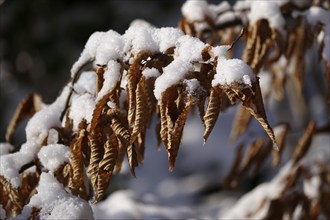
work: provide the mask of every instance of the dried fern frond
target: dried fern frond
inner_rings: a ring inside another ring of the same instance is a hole
[[[309,148],[311,144],[312,138],[316,127],[316,123],[315,121],[311,121],[308,125],[303,135],[300,139],[298,143],[292,156],[293,163],[295,164],[305,155]]]
[[[136,148],[137,148],[136,144],[134,143],[132,144],[130,144],[127,148],[127,155],[128,161],[130,168],[131,174],[135,177],[136,177],[135,172],[135,167],[137,167],[139,165],[138,160],[138,153]]]
[[[109,185],[110,179],[112,175],[117,159],[118,153],[118,142],[115,133],[111,133],[107,140],[105,144],[105,150],[103,158],[100,162],[99,165],[97,184],[97,191],[94,193],[96,194],[95,198],[93,202],[94,203],[98,202],[104,196]]]
[[[265,61],[267,53],[269,50],[273,42],[274,34],[272,29],[270,28],[269,23],[266,19],[262,19],[258,21],[255,24],[250,26],[248,30],[248,37],[247,41],[246,46],[243,53],[243,60],[248,64],[249,64],[255,73],[258,73]]]
[[[185,104],[187,105],[183,108],[182,112],[180,112],[178,117],[174,124],[173,128],[168,132],[170,132],[169,143],[169,148],[167,149],[168,153],[169,163],[169,171],[173,171],[176,159],[178,152],[185,123],[186,122],[189,111],[190,110],[192,105],[190,104]]]
[[[101,128],[97,127],[88,137],[88,143],[90,147],[91,151],[90,158],[90,162],[88,167],[88,171],[94,192],[97,192],[98,184],[98,179],[97,181],[98,176],[99,164],[103,157],[104,151],[104,143],[103,136]]]
[[[41,96],[37,94],[33,93],[23,99],[17,107],[13,116],[11,119],[6,131],[5,138],[6,141],[9,142],[17,126],[23,119],[27,117],[31,117],[37,112],[41,109],[42,101]]]
[[[143,51],[134,56],[134,60],[130,66],[127,72],[126,78],[127,86],[126,84],[126,89],[128,104],[128,119],[129,125],[133,125],[135,120],[136,108],[136,94],[137,86],[139,82],[141,75],[141,67],[142,69],[141,62],[146,59],[152,55],[147,52]]]
[[[204,145],[205,144],[218,118],[220,111],[221,107],[221,103],[222,89],[218,88],[212,88],[210,94],[207,108],[204,116],[203,119],[205,129],[203,137],[204,141]]]
[[[149,112],[147,108],[147,100],[145,86],[145,81],[144,77],[141,77],[136,90],[136,109],[134,125],[133,129],[131,133],[131,138],[130,142],[131,144],[136,141],[134,140],[137,138],[138,134],[142,132],[146,126],[147,117],[149,116],[145,113]]]
[[[229,139],[231,143],[232,142],[236,141],[238,137],[244,134],[247,129],[249,124],[251,120],[251,116],[252,116],[248,110],[244,107],[243,106],[239,106],[236,113],[234,120],[232,124],[232,127]]]
[[[244,100],[242,100],[244,108],[245,106],[249,112],[257,119],[264,129],[272,141],[276,150],[278,150],[278,145],[277,147],[275,136],[273,131],[267,120],[262,97],[259,84],[259,80],[257,77],[257,79],[252,85],[252,90],[253,90],[255,94],[251,97],[252,94],[250,92],[246,94],[247,98]]]
[[[98,94],[103,86],[104,81],[104,77],[103,75],[105,71],[104,67],[98,67],[96,71],[97,80],[96,83],[96,94]]]
[[[289,125],[285,123],[286,124],[281,124],[277,126],[274,128],[274,132],[276,137],[276,142],[278,146],[279,150],[278,151],[274,151],[272,152],[273,156],[272,166],[278,166],[280,162],[281,158],[281,154],[283,151],[285,143],[285,140],[289,129]],[[277,130],[278,129],[280,130]]]
[[[78,132],[76,137],[73,141],[70,147],[71,148],[70,161],[72,169],[72,186],[71,190],[77,193],[77,195],[78,195],[83,198],[87,198],[87,194],[86,189],[83,178],[84,178],[84,169],[83,146],[83,142],[86,141],[86,122],[82,121],[79,126],[80,130]]]
[[[4,199],[7,195],[9,199],[10,200],[0,202],[0,203],[4,205],[4,208],[6,212],[10,216],[15,216],[18,214],[19,214],[23,207],[24,203],[23,203],[21,194],[20,190],[11,186],[10,182],[7,181],[5,177],[0,176],[0,185],[2,190],[0,192],[4,192]]]
[[[224,188],[228,189],[233,187],[237,184],[237,180],[238,174],[243,156],[243,151],[245,146],[244,144],[240,144],[236,150],[235,159],[234,157],[233,163],[223,183]]]

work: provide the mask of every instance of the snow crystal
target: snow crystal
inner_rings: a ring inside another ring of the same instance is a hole
[[[251,7],[252,1],[236,1],[235,6],[234,4],[233,8],[235,11],[240,11],[249,9]]]
[[[195,1],[197,0],[188,0],[182,5],[181,9],[182,15],[188,19],[188,20],[193,22],[196,21],[202,21],[204,20],[206,16],[211,17],[212,19],[216,16],[213,11],[209,9],[207,1],[203,0]]]
[[[226,58],[226,56],[227,52],[230,47],[230,45],[222,45],[220,46],[212,47],[212,50],[214,57],[222,58]]]
[[[74,88],[75,93],[82,95],[82,94],[86,93],[95,94],[96,88],[96,75],[94,71],[84,71],[86,72],[82,72],[77,82],[75,83],[73,88]]]
[[[124,41],[121,35],[116,32],[112,30],[110,30],[104,34],[103,35],[102,40],[99,44],[96,51],[95,58],[95,63],[102,66],[107,64],[110,60],[116,60],[122,57],[124,53],[123,49],[124,47]]]
[[[201,54],[202,50],[207,46],[204,43],[197,38],[192,37],[187,35],[184,35],[177,40],[176,45],[175,54],[176,58],[178,58],[192,62],[195,61],[202,60],[202,56]]]
[[[21,151],[10,154],[2,155],[0,159],[0,175],[7,179],[11,184],[15,189],[21,185],[21,178],[19,174],[19,169],[24,165],[32,161],[36,154],[40,146],[35,140],[30,140],[22,145],[20,150]]]
[[[73,126],[74,130],[77,130],[80,122],[84,119],[89,123],[91,122],[93,113],[95,107],[95,103],[94,98],[93,96],[87,93],[86,94],[79,96],[73,96],[72,102],[69,115],[69,118],[73,120]]]
[[[0,143],[0,155],[2,155],[9,154],[13,149],[14,151],[14,146],[9,143]]]
[[[212,81],[212,86],[214,87],[218,85],[229,85],[233,83],[243,84],[251,86],[252,82],[256,80],[256,78],[251,68],[243,61],[239,59],[218,59],[218,63],[216,69],[216,73],[213,80]]]
[[[21,184],[21,180],[18,171],[16,161],[17,163],[15,156],[20,153],[18,151],[17,153],[5,155],[0,158],[0,175],[2,176],[9,181],[14,188],[16,188],[20,186]]]
[[[25,206],[23,210],[31,207],[35,207],[40,208],[40,218],[43,219],[94,219],[91,207],[87,202],[82,199],[73,196],[67,193],[64,188],[63,185],[58,182],[54,176],[48,173],[41,173],[39,184],[37,188],[38,193],[33,196],[30,200],[29,205]]]
[[[313,177],[309,179],[305,179],[303,183],[303,188],[305,195],[312,199],[317,200],[319,196],[319,189],[321,184],[321,180],[319,176],[313,176]]]
[[[102,40],[105,33],[103,32],[95,32],[88,39],[84,49],[79,58],[73,65],[71,69],[71,78],[72,76],[72,79],[82,66],[83,66],[88,62],[92,61],[95,57],[97,48]]]
[[[136,19],[132,21],[129,26],[132,27],[132,26],[141,27],[153,28],[156,26],[154,26],[149,22],[145,20],[141,19]]]
[[[56,144],[59,140],[59,135],[57,130],[55,129],[50,129],[48,133],[47,142],[47,144]]]
[[[156,79],[155,84],[154,94],[157,100],[159,100],[162,93],[163,92],[168,88],[174,85],[181,80],[183,80],[186,73],[193,70],[193,65],[189,62],[184,62],[180,59],[176,59],[162,70],[164,71],[162,75]]]
[[[153,67],[154,68],[147,68],[142,71],[142,74],[146,79],[151,78],[158,78],[156,77],[160,76],[160,72],[157,70],[159,69],[157,69]]]
[[[217,14],[224,13],[222,12],[227,11],[231,9],[231,8],[230,4],[227,1],[223,1],[221,2],[217,5],[211,4],[210,3],[209,8],[215,15]]]
[[[266,19],[269,21],[269,25],[273,28],[281,32],[281,34],[285,34],[284,25],[285,25],[285,21],[281,13],[281,11],[276,1],[252,1],[251,8],[250,12],[248,16],[250,23],[253,24],[257,22],[258,20],[262,19]]]
[[[217,19],[215,23],[218,25],[228,22],[232,21],[236,19],[236,16],[234,12],[230,11],[226,12],[220,15]]]
[[[199,88],[200,88],[200,83],[197,79],[193,79],[187,80],[186,79],[182,82],[186,85],[186,91],[192,96],[196,96]]]
[[[128,28],[123,36],[125,43],[124,50],[126,51],[130,51],[134,54],[135,54],[141,51],[146,51],[155,52],[159,51],[159,47],[152,37],[152,34],[154,30],[155,29],[144,25],[140,26],[139,25],[135,25]]]
[[[180,30],[176,28],[168,27],[165,28],[155,29],[153,33],[153,37],[155,41],[159,44],[159,48],[160,52],[164,53],[167,49],[175,46],[175,42],[182,36],[185,34]]]
[[[69,162],[70,155],[70,151],[69,147],[66,146],[61,144],[51,144],[44,147],[42,147],[38,154],[38,157],[43,166],[47,169],[52,172],[54,172],[58,169],[60,165],[64,164],[65,162]]]
[[[115,87],[117,83],[120,79],[120,70],[121,66],[118,62],[111,60],[110,60],[107,66],[108,68],[104,73],[103,75],[104,79],[103,85],[101,89],[97,95],[96,102],[97,102],[103,98],[106,95],[112,91]]]
[[[36,113],[29,121],[25,129],[26,133],[27,140],[36,139],[40,145],[45,137],[47,136],[47,133],[50,128],[60,126],[61,124],[60,120],[60,116],[65,106],[66,101],[70,90],[69,86],[66,86],[63,90],[60,96],[57,98],[55,102]]]

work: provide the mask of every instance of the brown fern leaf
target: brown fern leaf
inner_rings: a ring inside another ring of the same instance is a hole
[[[138,157],[136,149],[136,144],[134,143],[130,145],[127,148],[127,155],[130,168],[131,174],[135,177],[136,177],[135,172],[135,167],[139,166],[138,165]]]
[[[250,147],[247,153],[243,159],[239,170],[238,175],[239,178],[243,177],[253,165],[257,160],[258,155],[262,149],[263,148],[264,140],[263,138],[256,140]]]
[[[27,204],[30,199],[36,192],[36,188],[38,184],[39,180],[39,174],[35,172],[23,172],[22,175],[22,181],[21,192],[22,200],[24,204]]]
[[[281,124],[277,126],[274,128],[274,132],[276,137],[276,142],[278,145],[279,151],[274,151],[272,152],[273,158],[272,165],[274,166],[278,166],[281,160],[281,154],[284,148],[285,142],[286,137],[289,129],[289,125],[285,123],[286,124]]]
[[[96,90],[96,94],[98,94],[102,87],[104,82],[104,75],[103,75],[105,71],[105,68],[101,66],[99,66],[96,71],[95,74],[96,72],[97,79]]]
[[[144,159],[145,145],[145,141],[146,129],[145,127],[144,131],[140,132],[138,136],[136,141],[137,145],[137,152],[138,162],[139,164],[143,164]]]
[[[164,144],[166,149],[168,148],[168,131],[167,114],[167,109],[168,97],[166,96],[167,92],[168,91],[165,91],[160,98],[159,105],[160,123],[160,137]]]
[[[186,17],[185,19],[184,15],[180,21],[179,20],[178,28],[182,30],[185,34],[192,36],[196,36],[196,31],[193,24],[188,21]]]
[[[146,92],[147,104],[148,113],[146,118],[148,127],[150,127],[150,125],[153,113],[156,111],[157,100],[155,99],[153,91],[154,87],[155,79],[150,77],[151,78],[146,79],[145,82],[145,88]]]
[[[126,87],[127,96],[128,104],[128,122],[131,127],[134,123],[135,119],[136,103],[136,91],[141,75],[141,63],[142,61],[147,59],[150,55],[149,53],[142,51],[135,56],[133,62],[130,66],[127,72],[126,79],[127,84]]]
[[[125,121],[124,117],[121,116],[120,111],[119,109],[110,109],[107,111],[107,115],[111,118],[111,127],[117,137],[123,145],[127,147],[129,145],[130,137],[130,132],[128,126],[127,121]]]
[[[131,134],[131,138],[130,142],[131,144],[136,141],[135,140],[140,132],[142,132],[146,126],[147,116],[148,118],[148,114],[147,103],[147,96],[145,88],[145,80],[143,76],[140,79],[140,81],[137,86],[136,93],[136,111],[134,125],[133,130]]]
[[[249,31],[247,43],[243,53],[243,60],[248,64],[249,64],[255,73],[258,73],[260,69],[265,62],[266,57],[267,53],[269,50],[273,41],[273,30],[270,28],[269,23],[266,19],[259,19],[261,20],[257,21],[255,25],[249,27]]]
[[[103,115],[104,108],[106,105],[109,99],[111,92],[101,98],[95,106],[94,111],[93,109],[93,114],[91,124],[90,131],[92,132],[98,126],[101,121],[102,113]]]
[[[169,165],[169,169],[171,172],[173,171],[176,159],[180,145],[181,139],[183,132],[184,126],[188,116],[189,110],[190,110],[192,105],[188,102],[180,114],[175,122],[173,127],[169,132],[170,135],[169,140],[169,146],[168,151]]]
[[[203,118],[205,130],[203,135],[204,143],[205,144],[209,136],[212,131],[217,120],[220,112],[221,107],[221,103],[222,89],[213,87],[211,90],[207,107],[206,112]]]
[[[109,185],[110,179],[112,175],[117,159],[118,153],[118,142],[115,133],[112,133],[109,137],[105,144],[105,150],[103,158],[100,162],[99,164],[98,179],[98,185],[96,193],[95,200],[92,202],[94,203],[98,202],[104,196],[107,189]]]
[[[104,143],[102,131],[100,127],[97,127],[88,137],[89,144],[91,151],[90,159],[90,163],[88,167],[88,171],[94,192],[97,192],[98,185],[97,180],[98,176],[99,162],[102,160],[104,152]]]
[[[239,106],[236,113],[233,123],[230,135],[230,142],[232,142],[232,143],[240,136],[244,134],[251,120],[251,115],[248,110],[244,107],[243,106]]]
[[[72,143],[70,147],[71,149],[70,160],[73,173],[72,180],[74,189],[72,189],[72,190],[77,192],[80,197],[85,198],[87,197],[86,189],[84,183],[83,179],[84,175],[84,163],[83,152],[82,147],[83,149],[83,143],[85,136],[86,131],[85,129],[86,125],[85,121],[82,121],[79,126],[80,130],[78,131],[77,136]]]
[[[257,77],[257,80],[252,84],[252,88],[250,90],[249,88],[241,90],[242,94],[241,95],[238,91],[238,97],[242,102],[244,107],[257,119],[273,142],[274,146],[274,149],[278,150],[278,145],[277,147],[275,136],[273,131],[267,120],[266,114],[264,108],[263,101],[260,89],[259,83],[259,79]]]
[[[32,93],[23,99],[17,107],[13,116],[11,119],[6,131],[5,138],[6,141],[9,142],[18,124],[27,117],[31,117],[37,112],[41,109],[42,101],[41,96],[37,95],[39,94]]]
[[[114,172],[118,174],[120,172],[124,158],[126,154],[127,150],[127,146],[125,147],[119,139],[118,142],[118,154],[116,162],[114,169]]]
[[[316,122],[314,121],[310,121],[302,137],[300,138],[298,143],[297,146],[296,146],[292,156],[293,163],[296,164],[307,152],[311,144],[312,139],[314,132],[316,128]]]
[[[244,147],[246,145],[242,144],[240,145],[239,145],[236,151],[236,153],[234,161],[224,181],[224,188],[228,189],[229,188],[235,187],[237,183],[237,179],[240,166],[242,160]]]
[[[3,205],[6,205],[4,206],[7,216],[14,216],[18,215],[21,211],[23,207],[24,203],[23,203],[21,194],[20,190],[17,189],[12,187],[10,183],[2,176],[0,176],[0,185],[5,194],[8,193],[9,201],[3,201],[8,203]]]

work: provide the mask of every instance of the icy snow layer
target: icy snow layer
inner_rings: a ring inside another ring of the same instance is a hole
[[[34,115],[27,124],[26,129],[26,136],[27,142],[22,145],[19,151],[12,154],[2,155],[0,158],[0,175],[6,178],[12,185],[15,189],[21,185],[21,180],[20,176],[18,172],[21,167],[26,164],[32,161],[36,156],[44,139],[46,138],[49,130],[53,127],[61,126],[60,115],[63,109],[66,102],[66,99],[69,93],[69,88],[68,86],[63,89],[61,94],[54,103],[50,105],[45,107]]]
[[[70,148],[64,145],[60,144],[52,144],[42,147],[38,154],[38,157],[43,166],[50,171],[54,173],[59,167],[61,165],[65,163],[65,162],[69,162],[70,154]]]
[[[9,154],[13,149],[14,151],[14,146],[13,146],[9,143],[0,143],[0,155],[2,155]]]
[[[282,15],[279,7],[276,1],[253,1],[251,5],[251,9],[249,15],[248,14],[249,21],[252,25],[261,19],[267,19],[269,22],[271,27],[281,32],[281,34],[285,34],[284,25],[285,25],[285,21]]]
[[[103,85],[101,89],[97,95],[96,102],[97,102],[114,89],[117,83],[120,79],[120,69],[121,67],[119,63],[115,61],[111,60],[110,59],[107,66],[108,70],[104,72],[103,77],[104,75],[104,80]]]
[[[230,85],[234,83],[238,83],[240,84],[252,86],[252,82],[255,81],[256,78],[251,68],[243,61],[239,59],[218,59],[218,65],[217,63],[216,73],[213,80],[212,81],[212,86],[214,87],[218,85]]]
[[[146,79],[151,78],[156,78],[160,76],[161,75],[159,71],[155,68],[147,68],[143,70],[142,73],[142,74]]]
[[[192,71],[199,71],[199,62],[203,62],[202,52],[206,47],[210,47],[214,55],[209,61],[215,61],[215,59],[226,58],[226,53],[230,46],[226,45],[222,46],[212,47],[196,38],[186,35],[180,30],[173,28],[161,28],[159,29],[141,22],[136,22],[122,36],[111,30],[105,33],[97,32],[93,34],[87,42],[85,48],[77,62],[73,66],[72,74],[74,75],[76,71],[88,61],[94,60],[96,64],[105,66],[107,70],[104,74],[105,81],[101,90],[97,95],[95,102],[96,103],[104,96],[113,90],[116,84],[120,79],[120,65],[118,60],[125,62],[130,61],[136,55],[141,52],[160,53],[166,53],[167,49],[175,47],[174,52],[174,61],[167,66],[163,68],[163,73],[161,74],[154,70],[150,69],[145,69],[142,74],[147,77],[153,77],[157,78],[155,83],[154,94],[158,100],[163,92],[168,88],[183,80],[186,74]],[[238,60],[232,60],[218,61],[218,66],[224,65],[224,67],[238,65],[236,72],[241,70],[245,72],[240,75],[236,73],[226,74],[226,79],[220,79],[223,75],[222,73],[218,74],[218,78],[215,83],[221,84],[219,80],[224,80],[228,83],[233,83],[236,79],[238,83],[250,85],[254,78],[249,75],[249,69]],[[70,116],[74,121],[74,127],[77,128],[79,122],[84,118],[89,122],[91,117],[90,111],[81,113],[80,108],[76,108],[75,100],[72,104],[73,109],[79,109],[79,112],[71,112]],[[79,86],[73,85],[77,89],[78,96],[84,90],[90,93],[93,88],[89,85],[91,83],[86,81],[87,86],[78,81]],[[87,106],[86,110],[93,107],[92,93],[89,97],[81,97]],[[187,1],[186,4],[190,7],[196,3],[199,8],[199,4],[207,4],[203,1]],[[88,77],[84,75],[81,80],[85,82]],[[88,59],[84,58],[88,55]]]
[[[94,219],[92,210],[89,204],[84,200],[74,196],[66,192],[62,184],[60,184],[52,174],[46,173],[43,172],[40,177],[39,185],[37,187],[37,193],[30,200],[29,204],[25,205],[21,214],[13,219],[27,219],[31,216],[32,207],[35,207],[41,209],[39,215],[40,219]]]
[[[210,9],[208,4],[207,1],[203,0],[195,1],[197,0],[188,0],[182,5],[181,9],[182,15],[186,17],[188,20],[193,22],[196,21],[201,21],[205,20],[206,15],[212,19],[214,19],[216,16],[215,11],[211,10]]]

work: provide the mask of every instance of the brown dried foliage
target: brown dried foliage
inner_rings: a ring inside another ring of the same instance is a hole
[[[66,107],[63,112],[64,127],[53,128],[60,134],[58,142],[70,146],[71,157],[70,162],[61,166],[54,175],[72,194],[97,203],[107,192],[113,172],[119,173],[126,154],[133,177],[135,175],[135,168],[143,162],[147,129],[154,114],[160,119],[156,129],[159,143],[162,141],[168,154],[169,168],[172,172],[177,157],[184,128],[189,112],[196,107],[198,111],[205,129],[203,137],[205,143],[214,127],[220,113],[232,104],[243,103],[237,112],[230,138],[234,140],[245,133],[252,115],[257,119],[271,140],[263,137],[254,141],[244,156],[243,151],[247,145],[240,145],[228,176],[223,185],[233,188],[253,167],[256,174],[272,151],[272,145],[277,142],[279,151],[273,153],[273,164],[278,166],[284,146],[287,128],[276,139],[267,119],[262,94],[259,83],[259,78],[250,86],[234,83],[230,85],[213,87],[211,85],[217,64],[212,61],[214,57],[208,45],[201,54],[205,62],[200,63],[200,71],[187,73],[186,80],[196,79],[200,84],[200,90],[195,94],[190,93],[185,86],[184,81],[180,81],[163,92],[158,102],[153,95],[155,78],[145,78],[141,72],[146,68],[155,68],[162,74],[163,68],[174,60],[173,52],[175,48],[169,48],[165,54],[154,54],[148,51],[140,51],[131,57],[132,62],[121,62],[120,79],[125,75],[127,84],[125,89],[127,96],[126,103],[120,103],[121,93],[120,80],[111,92],[100,99],[96,104],[91,122],[82,121],[76,131],[73,130],[72,122],[69,117],[71,92]],[[234,43],[236,37],[241,35],[236,27],[245,28],[247,35],[242,38],[246,46],[243,52],[243,59],[257,75],[261,69],[272,70],[281,56],[286,56],[294,66],[294,84],[299,95],[303,84],[304,53],[313,45],[304,43],[313,41],[319,30],[313,35],[309,35],[310,29],[303,19],[292,20],[293,25],[287,28],[288,34],[285,39],[277,30],[271,28],[268,21],[263,19],[254,24],[247,24],[247,27],[242,27],[243,22],[239,20],[216,26],[210,18],[206,17],[205,21],[209,29],[197,31],[194,23],[183,17],[178,26],[187,34],[197,37],[211,45]],[[292,217],[292,211],[302,201],[308,217],[313,218],[322,211],[329,216],[329,208],[322,206],[330,197],[325,185],[320,186],[320,202],[312,203],[302,195],[296,193],[290,194],[301,175],[302,171],[289,176],[281,197],[270,201],[270,210],[266,218],[280,218],[288,211]],[[18,189],[13,188],[7,180],[0,175],[1,203],[9,216],[17,215],[35,192],[42,166],[36,159],[22,168],[22,186]],[[41,108],[41,98],[33,93],[20,103],[7,129],[6,140],[9,141],[18,123],[26,116],[30,117]],[[292,158],[298,170],[303,170],[298,163],[307,151],[316,125],[312,121],[297,146]],[[286,78],[273,71],[273,86],[279,98],[283,98],[283,94]],[[94,71],[97,77],[95,95],[102,89],[104,82],[103,73],[107,70],[107,66],[100,66]],[[329,169],[320,165],[322,184],[329,184]],[[36,165],[36,173],[23,173],[26,168]],[[329,66],[326,62],[326,76],[328,80],[328,88],[330,88]],[[36,216],[39,210],[33,207],[32,216]],[[294,10],[292,6],[283,6],[283,10]],[[115,103],[115,107],[108,107],[108,101]],[[78,80],[79,74],[75,75],[72,85]],[[265,206],[266,201],[259,206]],[[273,213],[275,209],[280,211]]]

